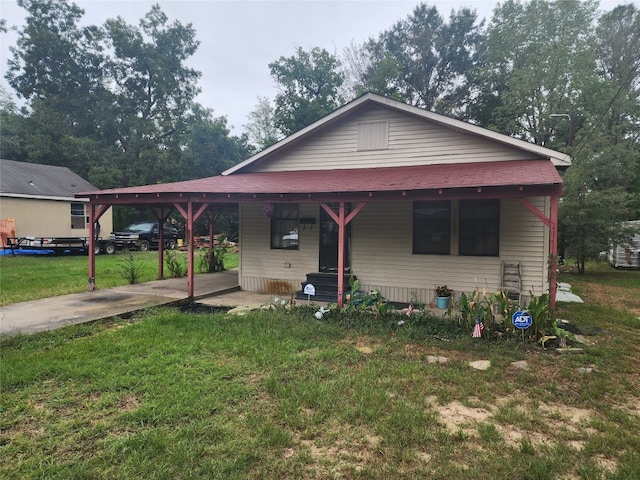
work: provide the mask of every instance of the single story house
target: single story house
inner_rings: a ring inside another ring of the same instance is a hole
[[[198,180],[82,193],[90,199],[90,215],[99,217],[103,210],[114,204],[147,205],[160,220],[175,208],[186,218],[186,239],[196,218],[215,209],[217,204],[232,203],[239,205],[239,283],[243,290],[280,293],[300,291],[305,281],[324,283],[326,276],[335,278],[338,304],[342,304],[350,274],[358,277],[361,290],[378,289],[387,300],[406,303],[413,297],[428,304],[433,301],[435,286],[447,284],[457,294],[483,288],[492,291],[504,287],[505,265],[517,266],[518,283],[523,295],[549,293],[555,300],[555,261],[557,250],[557,211],[563,183],[557,170],[571,165],[567,155],[368,92],[305,128],[219,175]],[[190,296],[193,292],[193,252],[191,248],[188,268]],[[90,260],[90,275],[96,274]]]
[[[9,236],[20,237],[89,237],[88,198],[75,196],[79,192],[96,190],[95,186],[65,167],[7,160],[1,159],[0,164],[0,218],[4,220],[12,219],[13,230]],[[110,209],[100,220],[103,232],[110,232],[112,228],[112,215]]]

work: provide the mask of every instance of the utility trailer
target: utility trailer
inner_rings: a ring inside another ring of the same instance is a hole
[[[614,267],[617,268],[640,269],[640,233],[636,233],[633,238],[630,244],[616,244],[612,245],[609,251],[608,256],[609,263]],[[634,227],[636,231],[640,231],[640,220],[626,222],[628,226]]]
[[[89,237],[32,237],[7,237],[4,250],[11,250],[14,257],[17,251],[29,251],[45,253],[53,253],[54,255],[71,254],[87,254],[89,246]],[[115,243],[110,240],[100,238],[96,240],[94,247],[95,254],[104,253],[111,254],[115,252],[117,248]]]

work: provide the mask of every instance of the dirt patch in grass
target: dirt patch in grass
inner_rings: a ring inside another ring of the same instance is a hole
[[[305,468],[309,473],[316,472],[309,478],[319,476],[319,478],[350,478],[350,474],[354,471],[360,471],[377,463],[377,452],[382,439],[365,428],[361,426],[355,428],[336,425],[327,427],[321,436],[317,436],[312,439],[300,438],[299,434],[295,435],[295,446],[283,450],[283,459],[289,459],[298,454],[309,455],[312,460],[308,462]]]
[[[441,421],[449,433],[456,433],[460,431],[471,437],[477,437],[479,424],[491,421],[497,408],[501,406],[512,404],[520,405],[515,409],[525,416],[536,416],[540,424],[549,425],[561,425],[562,433],[577,433],[581,431],[593,431],[587,427],[589,421],[596,413],[591,410],[572,407],[556,404],[540,404],[537,408],[528,402],[518,399],[517,396],[502,397],[496,406],[487,405],[482,407],[469,406],[457,401],[451,402],[445,405],[434,405],[433,407],[438,413]],[[515,425],[500,425],[492,422],[508,444],[515,447],[525,438],[535,445],[561,440],[559,435],[557,439],[550,433],[536,431],[531,429],[526,431]],[[575,445],[576,449],[581,449],[584,443],[576,440]]]
[[[466,406],[459,402],[455,401],[445,405],[435,407],[446,429],[451,433],[455,433],[462,429],[467,434],[472,434],[471,429],[475,429],[476,424],[487,420],[492,414],[490,410],[486,408],[475,408]]]
[[[118,409],[121,411],[131,411],[136,409],[140,406],[140,402],[137,396],[131,394],[127,394],[122,397],[118,403]]]
[[[380,346],[380,342],[370,337],[359,337],[349,343],[355,343],[355,347],[360,353],[367,354],[371,354]]]

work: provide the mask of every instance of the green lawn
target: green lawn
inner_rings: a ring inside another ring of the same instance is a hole
[[[561,274],[586,301],[586,305],[562,305],[557,314],[585,331],[590,342],[582,355],[563,356],[520,341],[488,342],[458,331],[447,318],[387,315],[377,318],[331,313],[318,322],[310,309],[256,311],[243,317],[213,311],[199,312],[169,308],[149,310],[133,318],[111,320],[32,335],[3,338],[1,363],[0,478],[178,478],[285,479],[289,478],[566,479],[640,479],[640,347],[640,273],[600,270],[583,277]],[[602,297],[588,292],[592,288],[626,293],[615,305],[598,303]],[[491,360],[488,371],[470,369],[469,361]],[[521,371],[510,363],[524,359],[531,368]],[[431,363],[435,357],[447,357],[447,363]]]
[[[0,256],[0,306],[35,299],[86,291],[88,280],[88,256],[48,256]],[[122,272],[128,257],[126,251],[111,255],[97,255],[96,260],[96,281],[99,288],[108,288],[129,283]],[[140,283],[157,279],[158,263],[158,251],[154,252],[131,252],[134,263],[140,275]],[[229,253],[225,258],[225,268],[229,269],[238,267],[237,253]],[[181,262],[186,266],[186,252],[175,251]],[[198,269],[201,252],[195,254],[196,272],[201,271]],[[170,273],[165,262],[164,275],[166,279]]]

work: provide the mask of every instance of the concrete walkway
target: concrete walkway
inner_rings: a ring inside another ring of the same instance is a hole
[[[83,323],[133,312],[151,307],[164,305],[187,299],[187,278],[152,281],[144,283],[97,290],[31,301],[0,307],[0,335],[9,335],[19,333],[30,333],[58,328],[63,326]],[[218,273],[196,275],[194,283],[194,300],[200,300],[206,297],[208,305],[233,306],[247,305],[252,306],[258,301],[267,304],[272,296],[264,295],[248,298],[239,293],[237,269]],[[215,295],[223,295],[231,292],[236,292],[232,300],[215,299]]]

